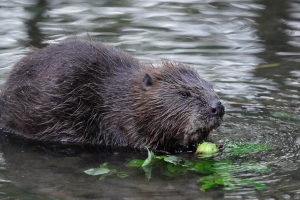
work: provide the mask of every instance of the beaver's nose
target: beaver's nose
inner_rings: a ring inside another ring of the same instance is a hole
[[[219,100],[213,100],[211,106],[211,114],[215,116],[220,116],[222,117],[225,113],[225,108]]]

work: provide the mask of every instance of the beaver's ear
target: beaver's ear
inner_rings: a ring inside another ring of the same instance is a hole
[[[149,74],[147,73],[144,77],[142,83],[144,89],[147,90],[153,85],[153,77]]]

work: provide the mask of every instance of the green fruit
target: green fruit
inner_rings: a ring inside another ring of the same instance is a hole
[[[213,154],[219,151],[219,150],[215,144],[214,143],[206,142],[201,143],[203,144],[198,145],[196,152],[202,154]]]

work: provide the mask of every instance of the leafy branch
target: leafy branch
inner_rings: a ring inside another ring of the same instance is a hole
[[[185,159],[179,156],[171,155],[166,155],[158,156],[148,149],[148,155],[145,160],[137,159],[132,160],[125,166],[132,167],[142,168],[145,173],[146,179],[150,181],[153,168],[158,166],[165,169],[170,175],[184,175],[189,171],[193,171],[202,175],[197,181],[203,185],[199,188],[202,192],[212,187],[221,186],[228,189],[235,189],[244,186],[253,187],[259,190],[265,189],[265,185],[257,181],[250,179],[243,179],[237,178],[233,175],[239,172],[251,171],[261,173],[268,172],[268,167],[251,162],[245,162],[239,165],[234,164],[231,160],[227,159],[219,160],[207,159],[201,159],[196,161]],[[251,144],[232,142],[224,145],[225,152],[232,156],[242,156],[254,152],[272,149],[269,146],[257,144]],[[93,175],[100,175],[100,180],[103,180],[107,176],[116,174],[119,178],[124,178],[130,175],[124,172],[119,172],[115,169],[108,169],[106,162],[98,168],[94,168],[84,171],[86,174]],[[199,155],[202,158],[204,157]]]

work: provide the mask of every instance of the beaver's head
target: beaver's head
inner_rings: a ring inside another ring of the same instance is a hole
[[[134,89],[139,94],[133,105],[137,114],[136,119],[139,134],[142,134],[143,139],[140,140],[140,143],[149,147],[169,150],[179,145],[186,146],[195,145],[207,137],[211,130],[218,127],[222,122],[223,115],[225,114],[225,109],[210,83],[201,78],[194,69],[186,65],[179,63],[167,62],[162,62],[162,66],[157,68],[145,68],[142,83]]]

